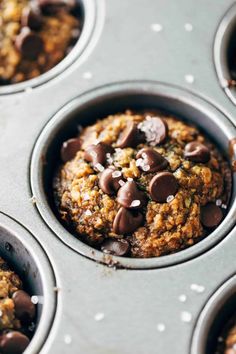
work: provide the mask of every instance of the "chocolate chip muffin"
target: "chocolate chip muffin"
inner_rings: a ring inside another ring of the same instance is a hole
[[[195,127],[177,118],[154,112],[148,113],[138,113],[127,111],[122,114],[111,115],[81,130],[79,136],[64,142],[61,151],[62,163],[55,175],[53,187],[56,205],[60,218],[78,238],[106,253],[140,258],[161,256],[179,251],[196,243],[217,227],[223,219],[229,202],[231,181],[231,171],[227,162],[214,144]]]
[[[22,282],[17,274],[9,268],[8,264],[0,257],[0,353],[7,354],[21,354],[27,347],[33,334],[35,314],[36,312],[35,305],[32,303],[31,298],[28,293],[24,291]]]
[[[82,24],[81,16],[77,0],[0,0],[0,85],[17,83],[34,78],[48,71],[61,61],[71,49],[79,38]]]

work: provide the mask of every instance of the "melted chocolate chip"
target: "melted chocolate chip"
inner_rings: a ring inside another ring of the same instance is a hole
[[[70,160],[75,157],[76,153],[81,149],[81,140],[78,138],[73,138],[64,142],[61,149],[61,158],[63,162],[66,162]]]
[[[144,148],[139,151],[136,157],[137,159],[141,159],[140,161],[139,168],[143,170],[143,171],[147,173],[151,173],[163,170],[164,169],[168,166],[168,162],[163,156],[153,149],[151,148]]]
[[[28,337],[17,331],[11,331],[2,335],[0,338],[0,349],[1,353],[6,354],[22,354],[28,345],[29,341]]]
[[[168,126],[166,122],[162,119],[158,117],[150,117],[148,116],[145,121],[139,124],[139,129],[145,134],[146,140],[151,146],[155,146],[164,142],[168,135]]]
[[[97,164],[105,165],[107,160],[107,154],[110,153],[110,154],[114,153],[114,149],[109,145],[101,142],[96,145],[90,145],[86,148],[84,157],[86,161],[91,162],[95,168]]]
[[[102,243],[101,248],[101,249],[104,253],[111,254],[117,256],[124,256],[128,254],[130,249],[130,245],[128,241],[124,239],[107,239]]]
[[[24,27],[28,27],[33,30],[37,30],[36,31],[40,29],[42,25],[42,17],[40,9],[35,3],[32,3],[31,5],[23,9],[22,13],[21,22],[22,26]]]
[[[24,27],[16,38],[15,44],[17,49],[18,49],[25,58],[31,60],[35,60],[43,50],[44,45],[43,42],[42,38],[35,33],[31,31],[28,27]]]
[[[134,122],[133,121],[129,121],[126,128],[121,134],[117,142],[117,147],[121,148],[130,147],[135,147],[145,141],[145,137],[143,133],[138,129],[138,125]]]
[[[105,194],[111,195],[115,193],[121,186],[119,183],[119,181],[123,179],[122,178],[121,172],[120,172],[113,167],[109,167],[102,172],[99,181],[99,186]]]
[[[178,183],[176,179],[172,173],[168,172],[164,171],[166,172],[160,172],[155,175],[152,179],[149,185],[149,191],[152,199],[157,202],[159,203],[163,203],[167,201],[167,197],[171,195],[173,195],[173,196],[177,193],[178,189]]]
[[[185,147],[184,153],[184,157],[192,161],[202,163],[207,163],[210,159],[210,152],[208,148],[204,145],[196,141],[195,141],[188,143]]]
[[[144,207],[146,204],[147,200],[144,192],[138,189],[136,182],[132,181],[128,181],[119,189],[118,193],[117,198],[118,203],[122,205],[123,207],[131,209],[138,209]]]
[[[24,323],[29,323],[34,318],[35,314],[35,305],[32,303],[31,298],[26,292],[22,290],[18,290],[13,294],[12,298],[14,303],[15,309],[15,314],[18,319]]]
[[[123,207],[121,207],[116,215],[116,216],[113,223],[113,230],[116,234],[120,235],[132,233],[142,225],[144,218],[142,214],[136,211],[134,212],[127,209]]]
[[[203,225],[208,228],[213,228],[219,225],[223,218],[223,213],[220,207],[219,207],[213,203],[208,203],[208,204],[202,207],[201,208],[200,218]]]

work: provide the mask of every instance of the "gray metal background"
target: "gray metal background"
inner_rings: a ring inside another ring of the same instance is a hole
[[[177,85],[205,98],[223,111],[235,123],[236,108],[221,89],[215,71],[213,57],[214,36],[221,19],[233,2],[229,0],[128,0],[98,0],[97,5],[97,18],[93,37],[81,58],[62,74],[56,78],[30,92],[0,96],[0,183],[1,189],[0,210],[23,224],[37,239],[50,258],[59,290],[55,319],[42,353],[135,354],[170,353],[185,354],[190,353],[191,339],[195,323],[203,307],[213,292],[236,271],[236,229],[215,247],[197,258],[179,265],[155,270],[114,270],[84,258],[63,244],[49,229],[30,200],[29,166],[32,151],[37,138],[46,123],[61,106],[83,92],[101,85],[113,82],[138,79],[155,80]],[[204,285],[206,289],[201,295],[189,290],[192,283]],[[189,311],[193,317],[191,323],[183,323],[180,318],[181,311]],[[164,27],[160,33],[152,31],[150,25],[158,22]],[[196,80],[191,84],[185,81],[185,74],[192,74]],[[166,329],[163,333],[158,332],[156,327],[158,323],[165,323]],[[95,321],[94,316],[100,312],[105,314],[103,321]],[[184,23],[192,23],[193,32],[184,31]],[[187,294],[187,302],[181,303],[178,299],[179,294]],[[92,79],[85,79],[82,74],[91,71]],[[69,334],[72,343],[67,344],[65,340]]]

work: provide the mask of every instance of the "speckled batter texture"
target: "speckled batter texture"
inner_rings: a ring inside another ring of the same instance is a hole
[[[154,257],[176,252],[192,245],[207,235],[207,231],[203,227],[200,220],[200,207],[210,202],[214,203],[220,199],[224,208],[229,198],[226,183],[231,177],[229,166],[215,146],[195,127],[169,116],[162,116],[168,126],[168,136],[165,142],[153,148],[168,160],[169,166],[165,169],[174,173],[179,185],[178,191],[172,201],[163,203],[154,202],[147,193],[149,200],[144,210],[145,223],[132,234],[124,236],[113,234],[112,225],[119,208],[116,196],[110,196],[104,193],[98,186],[99,172],[94,170],[91,164],[84,159],[84,150],[88,145],[93,144],[97,141],[101,141],[111,145],[116,149],[109,162],[122,172],[123,179],[132,178],[137,182],[139,188],[147,192],[148,185],[155,173],[144,174],[136,165],[135,157],[139,149],[150,146],[146,144],[139,145],[135,148],[116,148],[117,139],[126,126],[128,121],[142,122],[145,118],[145,114],[136,114],[128,111],[123,114],[112,115],[83,130],[80,136],[83,142],[82,148],[73,159],[62,165],[54,180],[54,187],[56,202],[62,220],[73,229],[77,237],[98,248],[100,243],[106,238],[125,237],[131,243],[131,257]],[[211,157],[209,162],[204,164],[192,162],[184,158],[184,148],[187,143],[193,141],[197,141],[205,144],[211,150]]]
[[[15,44],[16,38],[21,29],[21,18],[23,9],[28,6],[30,0],[0,0],[0,84],[9,84],[21,82],[36,77],[52,68],[63,59],[71,47],[72,40],[79,36],[81,25],[80,21],[74,16],[67,11],[62,9],[54,14],[43,16],[43,21],[42,28],[37,33],[43,40],[44,48],[41,54],[34,60],[29,60],[23,57]]]

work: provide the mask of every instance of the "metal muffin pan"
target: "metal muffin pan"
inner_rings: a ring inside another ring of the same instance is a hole
[[[23,244],[25,232],[29,235],[29,242],[26,246],[37,244],[31,251],[34,259],[46,253],[51,265],[49,270],[43,267],[44,261],[37,263],[42,278],[54,273],[53,283],[57,292],[52,301],[55,314],[44,319],[45,333],[40,333],[41,320],[28,352],[35,354],[41,346],[40,353],[137,354],[151,353],[206,354],[206,337],[219,311],[211,306],[216,290],[221,305],[220,286],[236,273],[235,258],[236,242],[235,213],[235,200],[232,196],[229,214],[217,230],[200,243],[180,253],[158,259],[136,260],[120,258],[122,269],[108,268],[100,251],[93,254],[91,249],[74,238],[62,227],[49,206],[44,190],[46,179],[42,174],[43,170],[39,158],[41,153],[59,152],[56,142],[73,135],[76,118],[81,121],[95,112],[98,116],[110,111],[143,106],[163,108],[200,125],[227,153],[229,140],[235,138],[236,111],[235,106],[224,93],[215,69],[214,48],[217,31],[224,16],[234,3],[230,0],[219,3],[199,1],[196,8],[196,1],[182,0],[177,2],[154,0],[139,0],[119,1],[114,0],[96,1],[83,0],[85,5],[93,3],[96,15],[92,30],[81,55],[75,51],[73,63],[63,66],[57,76],[49,77],[42,83],[42,77],[35,79],[35,84],[25,82],[21,88],[0,88],[0,130],[0,159],[1,163],[0,180],[1,190],[0,211],[10,217],[2,216],[5,221],[0,222],[13,230],[18,226],[22,232],[13,233]],[[205,328],[201,318],[207,318],[210,327]],[[14,256],[9,256],[9,260],[15,265]],[[11,220],[17,220],[21,226]]]
[[[24,284],[32,295],[36,295],[39,300],[37,307],[36,331],[25,353],[38,353],[47,337],[54,315],[56,303],[55,282],[54,275],[49,260],[37,242],[27,230],[15,221],[8,217],[0,213],[0,256],[3,257],[22,279]]]

